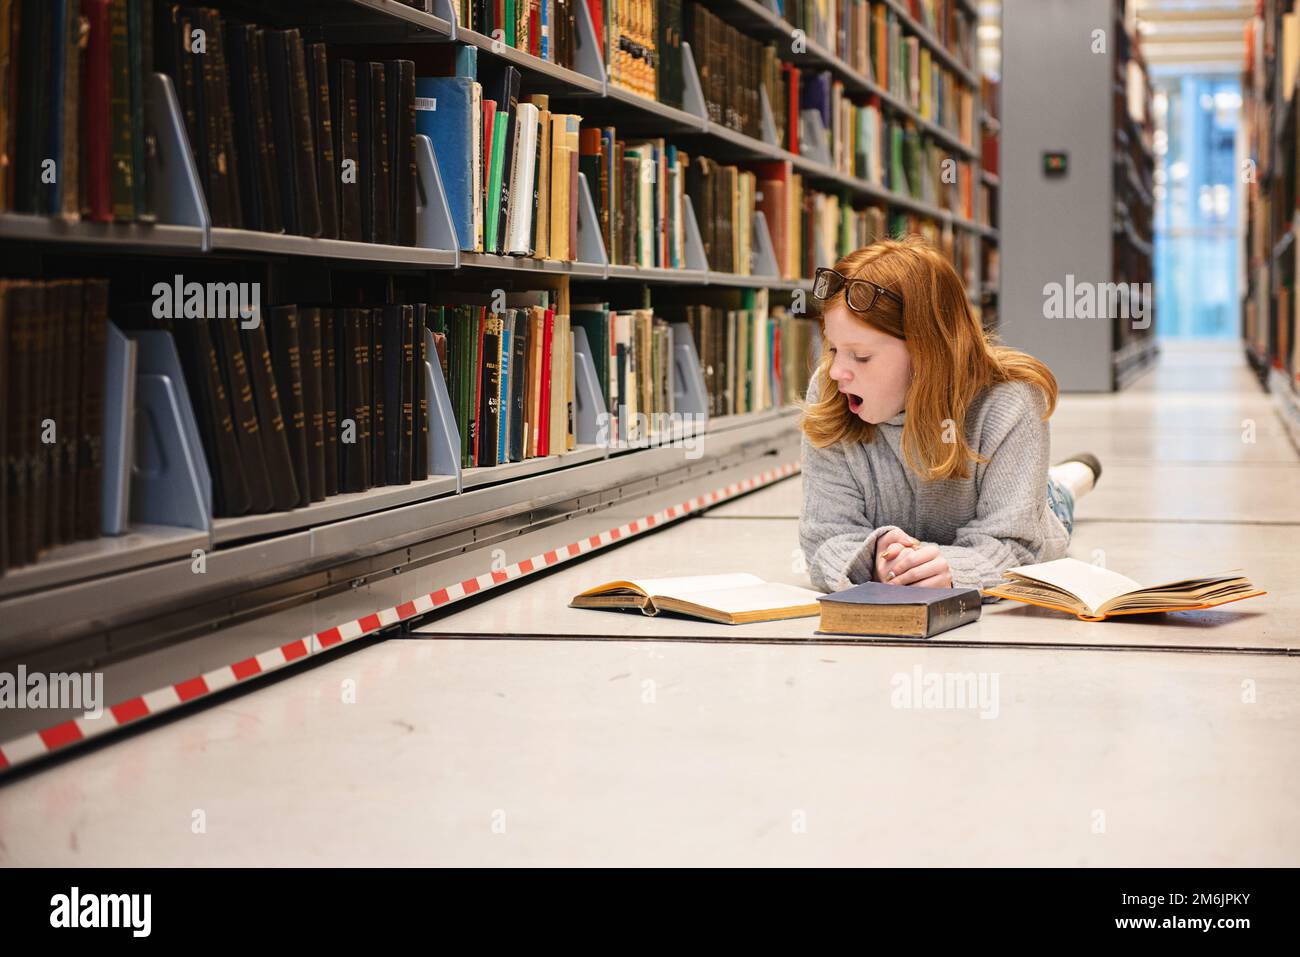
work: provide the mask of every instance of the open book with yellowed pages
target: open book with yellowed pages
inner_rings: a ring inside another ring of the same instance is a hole
[[[738,624],[817,616],[820,612],[818,601],[823,593],[791,585],[767,582],[746,572],[725,574],[611,581],[585,591],[571,599],[570,607],[630,610],[638,609],[650,617],[666,611],[687,615],[722,624]]]
[[[981,593],[1075,614],[1080,620],[1095,621],[1118,615],[1202,609],[1264,594],[1236,569],[1213,576],[1185,579],[1156,586],[1143,586],[1121,574],[1072,558],[1063,559],[1012,568],[1003,573],[1008,580],[986,589]]]

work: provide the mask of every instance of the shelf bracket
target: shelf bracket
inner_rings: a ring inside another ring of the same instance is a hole
[[[101,489],[101,534],[114,536],[123,534],[128,530],[130,517],[131,474],[134,454],[137,346],[111,323],[107,328],[104,424],[103,441],[103,475]]]
[[[432,9],[433,14],[449,22],[449,41],[455,41],[457,37],[458,21],[457,9],[459,5],[453,0],[433,0]]]
[[[766,87],[760,84],[759,88],[760,104],[760,119],[761,137],[764,143],[781,149],[781,144]]]
[[[764,213],[760,210],[756,210],[753,220],[753,239],[750,269],[751,275],[760,278],[782,279],[782,273],[777,261],[774,246]]]
[[[594,361],[586,330],[575,325],[573,329],[575,365],[576,439],[578,443],[602,445],[607,449],[612,442],[608,433],[610,420],[595,368]]]
[[[601,97],[606,95],[608,82],[603,59],[603,52],[597,43],[595,30],[589,7],[587,2],[577,2],[574,70],[601,83]]]

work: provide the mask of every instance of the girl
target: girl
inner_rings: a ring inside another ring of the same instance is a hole
[[[823,591],[838,591],[867,580],[930,587],[987,588],[1002,580],[1006,568],[1065,557],[1077,498],[1093,487],[1102,469],[1095,456],[1084,452],[1048,470],[1048,418],[1056,406],[1057,386],[1053,375],[1039,359],[991,341],[971,312],[960,277],[937,249],[915,236],[903,241],[882,240],[843,257],[832,270],[818,268],[812,295],[823,304],[824,349],[801,407],[803,499],[799,532],[812,583]]]

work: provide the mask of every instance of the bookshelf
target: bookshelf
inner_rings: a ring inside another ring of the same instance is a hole
[[[1298,227],[1296,169],[1298,156],[1296,76],[1300,53],[1297,13],[1293,0],[1264,0],[1246,27],[1247,51],[1242,80],[1244,104],[1246,155],[1253,176],[1245,177],[1245,219],[1243,261],[1245,265],[1242,329],[1244,351],[1251,365],[1270,394],[1295,443],[1300,446],[1300,307],[1296,295],[1297,264],[1300,260],[1296,234]]]
[[[1124,387],[1155,358],[1157,310],[1147,293],[1153,280],[1153,174],[1151,90],[1140,48],[1126,27],[1119,0],[1085,0],[1056,7],[1048,18],[1032,0],[1008,0],[1002,6],[1002,85],[998,105],[1001,122],[985,129],[997,133],[1001,181],[1015,182],[1015,191],[998,190],[1001,280],[999,286],[999,327],[1005,341],[1046,361],[1065,391],[1113,391]]]
[[[120,637],[113,649],[210,630],[259,606],[253,595],[267,588],[274,602],[305,602],[401,561],[395,543],[442,537],[442,547],[467,549],[504,524],[516,530],[544,526],[565,513],[554,502],[585,510],[664,481],[663,476],[679,467],[695,475],[791,450],[795,410],[780,403],[758,411],[708,417],[709,455],[693,466],[661,436],[611,448],[583,441],[562,452],[486,467],[463,467],[411,482],[334,495],[290,510],[214,517],[209,490],[184,476],[162,474],[152,488],[206,505],[192,526],[143,520],[136,512],[124,534],[53,546],[32,563],[12,567],[0,576],[0,609],[14,629],[0,644],[0,658],[73,638],[106,654],[111,644],[93,633],[112,628]],[[650,267],[611,262],[590,209],[591,184],[580,176],[579,255],[573,259],[538,259],[459,249],[437,160],[420,154],[416,246],[322,238],[218,225],[201,183],[176,92],[162,74],[152,74],[146,126],[160,148],[148,166],[158,214],[157,223],[72,221],[9,211],[0,212],[0,251],[25,276],[160,274],[193,269],[261,279],[276,303],[293,302],[303,288],[394,289],[532,288],[534,283],[563,283],[583,298],[603,297],[629,308],[666,290],[687,296],[765,289],[775,304],[812,288],[808,274],[790,278],[761,264],[750,276],[709,269],[691,207],[683,268]],[[506,45],[461,23],[458,3],[432,0],[421,8],[393,0],[322,0],[318,2],[209,0],[207,5],[279,26],[299,26],[305,37],[349,46],[418,44],[474,48],[485,63],[509,63],[523,73],[525,89],[544,91],[569,111],[672,141],[721,163],[788,162],[809,187],[836,194],[847,207],[871,206],[890,214],[912,214],[934,227],[965,263],[968,292],[978,306],[985,285],[979,249],[997,248],[998,232],[985,204],[966,215],[933,199],[912,195],[711,119],[701,101],[677,107],[619,87],[607,77],[586,3],[575,4],[575,59],[571,69]],[[811,40],[781,53],[795,66],[829,71],[849,97],[877,99],[880,109],[962,163],[973,183],[982,182],[977,122],[963,135],[876,81],[829,46]],[[918,5],[892,1],[872,3],[969,95],[973,117],[984,115],[974,63],[972,4],[949,4],[950,14],[968,25],[964,47],[955,49],[924,23]],[[710,0],[703,5],[760,40],[793,43],[797,28],[769,6],[752,0]],[[138,407],[159,416],[146,441],[181,443],[185,429],[140,397]],[[688,42],[681,58],[686,88],[699,90],[698,71]],[[772,236],[761,213],[755,217],[755,249],[771,251]],[[199,577],[189,568],[196,549],[206,553],[211,571]],[[186,392],[181,371],[157,401]],[[447,432],[429,401],[429,435]],[[683,361],[699,375],[699,357],[692,346]]]

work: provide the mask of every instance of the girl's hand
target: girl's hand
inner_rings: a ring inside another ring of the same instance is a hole
[[[884,574],[879,580],[893,584],[926,587],[953,587],[950,567],[936,545],[925,544],[918,547],[898,549],[899,555],[888,562]]]
[[[901,554],[915,547],[919,547],[921,543],[905,532],[899,529],[891,529],[881,536],[876,543],[875,580],[879,582],[886,582],[888,574],[892,567],[892,563]]]

